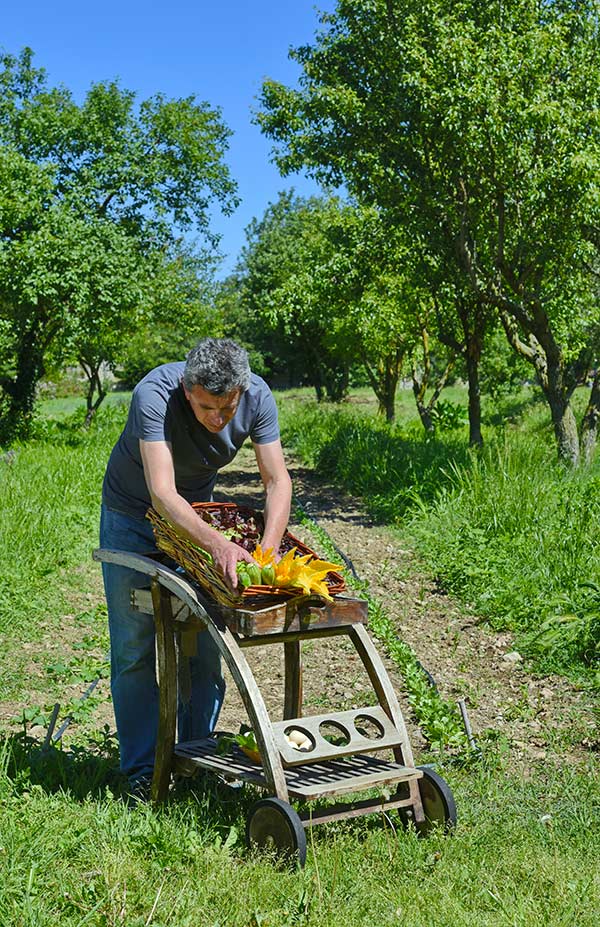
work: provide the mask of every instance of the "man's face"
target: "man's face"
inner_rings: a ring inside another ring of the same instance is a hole
[[[220,432],[234,415],[238,406],[242,390],[236,389],[229,393],[218,396],[211,393],[196,385],[190,390],[183,386],[186,397],[189,402],[195,417],[209,432],[216,433]]]

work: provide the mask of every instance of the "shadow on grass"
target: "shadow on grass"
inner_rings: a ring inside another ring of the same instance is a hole
[[[26,794],[35,785],[49,795],[59,792],[66,793],[77,801],[104,798],[108,792],[134,809],[137,804],[128,800],[127,780],[119,769],[119,755],[115,735],[105,731],[100,736],[91,739],[84,745],[71,745],[67,750],[52,744],[46,747],[43,742],[22,732],[3,735],[0,739],[0,775],[9,780],[16,794]],[[165,809],[177,807],[191,806],[201,813],[203,822],[220,830],[239,822],[240,814],[246,815],[252,805],[261,795],[252,788],[232,788],[213,775],[200,773],[193,778],[176,780],[170,791],[167,802],[161,807]]]
[[[337,421],[331,421],[328,433],[322,432],[311,449],[315,472],[363,498],[374,518],[380,522],[388,523],[397,521],[417,503],[427,503],[433,500],[444,487],[451,484],[453,467],[467,465],[471,453],[463,430],[428,437],[422,430],[391,428],[372,421],[363,421],[340,416]],[[291,444],[299,445],[292,437]]]
[[[66,791],[79,800],[102,796],[108,788],[116,797],[124,793],[125,783],[118,766],[118,750],[113,735],[106,732],[82,746],[73,744],[68,750],[52,744],[47,745],[23,732],[2,735],[0,742],[0,753],[4,775],[12,782],[16,792],[25,792],[35,784],[50,794],[59,791]]]
[[[483,414],[482,419],[484,424],[496,427],[502,427],[509,423],[516,423],[531,409],[544,406],[545,400],[541,390],[534,389],[529,392],[514,396],[497,398],[491,409]]]

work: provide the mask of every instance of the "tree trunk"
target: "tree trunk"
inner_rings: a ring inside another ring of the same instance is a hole
[[[423,372],[420,378],[417,369],[416,356],[413,357],[412,374],[413,392],[419,416],[426,432],[431,433],[435,432],[431,414],[431,404],[425,405],[425,399],[426,391],[429,384],[429,378],[431,367],[430,361],[429,340],[428,332],[426,327],[421,321],[421,337],[423,348]]]
[[[468,392],[469,444],[473,447],[483,447],[483,438],[481,428],[481,397],[479,371],[483,341],[487,320],[487,316],[484,305],[479,301],[473,302],[468,300],[457,298],[457,312],[461,322],[464,337],[463,352],[467,368]]]
[[[346,365],[341,367],[326,367],[324,376],[327,398],[333,402],[340,402],[347,396],[349,383],[349,369]]]
[[[93,399],[94,391],[94,384],[89,384],[86,396],[86,415],[84,425],[87,429],[91,424],[92,420],[98,409],[106,396],[106,391],[103,387],[99,378],[98,377],[97,396],[95,400]]]
[[[509,305],[508,311],[500,305],[501,319],[511,346],[534,366],[549,407],[555,435],[559,460],[572,466],[577,466],[579,462],[579,439],[576,420],[570,402],[574,381],[569,390],[565,381],[565,367],[561,351],[554,339],[541,309],[537,312],[541,319],[535,326],[525,315],[511,310]],[[528,342],[523,342],[519,336],[517,326],[518,321],[523,325],[529,336]]]
[[[307,377],[308,381],[313,387],[315,391],[317,402],[322,402],[325,397],[324,385],[323,368],[319,352],[314,350],[313,344],[308,342],[304,342],[302,352],[306,357],[308,362],[307,367]]]
[[[574,467],[579,464],[579,440],[576,419],[569,401],[565,399],[563,395],[557,391],[547,390],[546,394],[550,409],[557,445],[559,460]]]
[[[379,399],[378,410],[379,414],[385,415],[386,421],[391,424],[393,424],[395,420],[395,400],[393,395],[387,394]]]
[[[454,348],[443,372],[436,382],[429,402],[425,403],[426,390],[431,386],[431,363],[428,332],[426,327],[421,321],[421,335],[423,347],[423,374],[419,378],[416,362],[416,356],[413,360],[412,371],[413,391],[418,413],[426,433],[433,433],[435,429],[432,413],[445,386],[455,361]]]
[[[45,371],[43,353],[39,348],[37,329],[33,328],[25,333],[19,344],[16,365],[16,374],[13,380],[3,382],[3,388],[8,397],[0,421],[0,444],[9,444],[17,438],[25,438],[30,433],[35,405],[36,388]]]
[[[430,407],[426,405],[417,397],[416,400],[417,410],[423,426],[426,432],[430,434],[434,433],[434,427]]]
[[[395,419],[395,397],[405,352],[395,351],[394,353],[379,359],[375,371],[364,354],[362,360],[371,385],[378,401],[378,414],[384,414],[388,423],[393,423]]]
[[[547,347],[545,351],[546,368],[542,387],[549,405],[557,446],[559,460],[574,467],[579,464],[579,439],[576,419],[570,404],[570,394],[566,387],[564,364],[560,350],[555,349],[553,344],[550,351]]]
[[[581,461],[586,465],[591,464],[597,440],[598,423],[600,418],[600,370],[598,370],[593,381],[589,401],[582,420],[582,424],[580,445]]]
[[[89,361],[80,356],[79,363],[85,374],[87,379],[86,402],[86,414],[84,425],[87,429],[91,424],[92,420],[97,410],[106,396],[106,390],[105,390],[99,373],[102,361]],[[94,401],[94,393],[97,391],[98,395]]]
[[[386,357],[380,366],[379,373],[379,377],[378,390],[376,394],[379,401],[379,410],[380,414],[385,414],[386,420],[390,424],[395,421],[395,397],[399,378],[400,368],[399,358],[395,355]]]
[[[481,352],[481,341],[475,336],[471,336],[468,340],[466,351],[466,361],[468,381],[468,405],[469,427],[469,444],[473,447],[483,447],[483,441],[481,429],[481,399],[479,373],[479,367]]]

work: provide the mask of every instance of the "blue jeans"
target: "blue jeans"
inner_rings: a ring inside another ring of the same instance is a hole
[[[155,668],[155,633],[153,616],[134,610],[130,601],[131,589],[149,586],[149,576],[124,567],[103,563],[102,567],[108,610],[111,650],[111,688],[120,749],[121,769],[132,780],[153,773],[158,720],[158,690]],[[186,679],[187,701],[182,703],[181,685],[178,713],[178,740],[182,742],[205,737],[214,730],[225,693],[219,652],[208,632],[201,632],[197,637],[197,655],[192,657],[179,656],[180,672]],[[100,547],[144,554],[156,550],[151,523],[107,508],[103,504],[100,528]]]

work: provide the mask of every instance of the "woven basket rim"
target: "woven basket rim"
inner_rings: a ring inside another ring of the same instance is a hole
[[[172,527],[154,508],[148,508],[147,515],[153,526],[157,546],[173,559],[220,604],[228,607],[239,608],[260,602],[276,604],[287,599],[306,596],[301,587],[275,587],[258,585],[246,587],[237,597],[228,588],[220,575],[185,539],[178,536],[174,530],[166,534],[166,539],[156,531],[162,527]],[[256,519],[259,526],[264,526],[263,514],[249,506],[232,502],[191,502],[192,507],[198,514],[226,509],[235,509],[249,514]],[[331,596],[344,592],[346,586],[343,576],[336,571],[330,571],[325,579]],[[292,547],[296,547],[301,554],[310,554],[313,558],[320,559],[315,552],[287,530],[283,536]]]

